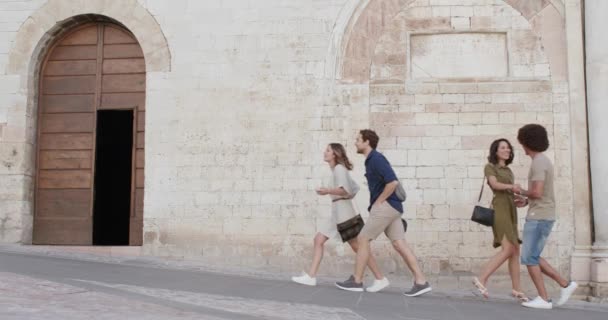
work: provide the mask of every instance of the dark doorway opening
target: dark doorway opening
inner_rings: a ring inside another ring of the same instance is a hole
[[[129,223],[131,211],[133,136],[133,110],[102,110],[97,112],[95,171],[93,221],[93,245],[129,245]]]

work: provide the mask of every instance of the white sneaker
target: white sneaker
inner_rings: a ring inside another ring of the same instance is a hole
[[[294,282],[305,285],[312,286],[316,286],[316,278],[314,278],[310,277],[307,273],[304,272],[303,271],[301,276],[295,276],[291,278],[293,282]]]
[[[539,296],[534,299],[530,301],[522,303],[522,306],[530,308],[541,309],[552,309],[552,302],[548,302]]]
[[[560,297],[558,301],[556,303],[557,306],[560,306],[566,303],[574,292],[578,287],[577,283],[573,281],[572,280],[566,288],[561,288],[560,291]]]
[[[366,291],[369,292],[376,292],[380,291],[385,288],[388,287],[390,283],[386,277],[382,278],[384,279],[379,280],[375,279],[372,285],[372,286],[366,288]]]

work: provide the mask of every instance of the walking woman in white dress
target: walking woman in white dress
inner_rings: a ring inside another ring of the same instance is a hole
[[[292,277],[292,281],[302,284],[312,286],[316,286],[316,277],[324,252],[324,246],[328,239],[338,237],[337,224],[343,222],[358,215],[354,208],[352,199],[360,188],[352,178],[349,172],[353,167],[346,154],[345,148],[340,143],[331,143],[327,147],[324,153],[324,161],[328,163],[333,173],[333,184],[328,188],[319,188],[316,193],[322,196],[326,195],[330,195],[332,202],[331,223],[318,232],[314,239],[314,253],[312,263],[308,272],[303,272],[301,276]],[[389,281],[382,274],[373,256],[370,256],[368,266],[374,275],[375,279],[373,285],[365,289],[369,292],[376,292],[381,290],[389,285]],[[355,253],[358,249],[358,245],[356,237],[347,241]]]

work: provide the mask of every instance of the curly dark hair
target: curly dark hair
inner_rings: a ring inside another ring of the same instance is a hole
[[[359,132],[361,136],[363,142],[368,141],[369,141],[369,144],[372,149],[376,149],[379,141],[379,137],[378,136],[373,130],[368,129],[364,129]]]
[[[497,164],[499,162],[498,158],[496,154],[500,145],[501,142],[505,142],[508,146],[510,150],[510,154],[509,158],[505,161],[506,166],[507,165],[511,164],[514,158],[514,154],[513,147],[509,141],[509,140],[503,138],[493,141],[490,147],[489,154],[487,158],[489,162],[493,164]]]
[[[536,152],[542,152],[546,151],[549,147],[549,143],[548,136],[546,129],[541,125],[537,124],[527,124],[519,129],[517,138],[520,144],[529,149]]]
[[[332,150],[335,156],[335,160],[337,164],[341,164],[347,168],[348,170],[352,170],[353,169],[353,165],[352,164],[348,158],[346,151],[342,144],[338,143],[330,143],[329,146]]]

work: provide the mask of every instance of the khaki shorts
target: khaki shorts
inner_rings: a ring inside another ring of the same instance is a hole
[[[372,207],[368,218],[364,226],[359,235],[359,237],[363,237],[372,240],[376,239],[382,232],[392,241],[405,239],[405,234],[403,224],[401,221],[401,214],[386,201],[383,203]]]

